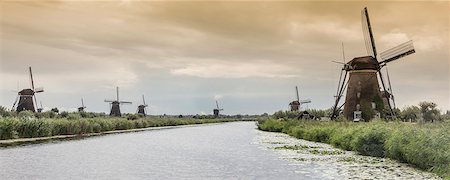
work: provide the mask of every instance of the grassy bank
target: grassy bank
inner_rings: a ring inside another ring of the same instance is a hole
[[[154,127],[171,126],[195,124],[212,123],[236,121],[232,119],[207,119],[177,118],[143,118],[135,120],[128,120],[124,118],[108,118],[104,117],[92,118],[66,119],[67,118],[57,119],[44,118],[42,119],[28,119],[8,117],[6,118],[0,118],[0,140],[16,139],[21,138],[29,138],[46,137],[64,135],[80,135],[92,133],[98,133],[119,130],[137,129],[142,128]]]
[[[295,137],[311,141],[327,143],[342,149],[356,151],[363,155],[379,157],[386,157],[410,164],[421,169],[433,172],[446,179],[450,179],[450,122],[417,124],[394,122],[375,121],[367,123],[337,122],[326,122],[295,120],[278,120],[271,119],[260,122],[258,127],[260,130],[285,133]]]

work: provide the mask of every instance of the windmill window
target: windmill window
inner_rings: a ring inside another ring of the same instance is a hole
[[[380,119],[381,117],[381,115],[378,111],[375,116],[376,118]]]
[[[356,110],[359,111],[360,109],[360,104],[357,104],[356,106]]]
[[[373,102],[370,104],[372,105],[372,109],[376,109],[376,104],[377,103]]]
[[[360,98],[361,94],[360,92],[357,92],[357,98]]]
[[[362,119],[362,112],[360,111],[354,111],[354,121],[358,121]]]

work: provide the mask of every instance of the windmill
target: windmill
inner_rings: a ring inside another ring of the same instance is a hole
[[[142,94],[143,104],[138,106],[138,114],[142,114],[142,115],[146,116],[146,111],[147,113],[146,108],[147,107],[149,106],[145,103],[145,101],[144,94],[143,96]]]
[[[350,120],[358,121],[362,119],[368,120],[376,116],[389,118],[393,116],[394,112],[391,103],[394,99],[392,93],[392,89],[390,82],[389,76],[387,73],[389,84],[385,83],[383,75],[381,71],[388,63],[393,61],[416,52],[415,51],[412,41],[408,41],[388,50],[383,52],[378,55],[377,52],[368,13],[367,8],[362,9],[362,20],[363,32],[367,51],[369,56],[357,57],[346,63],[343,63],[343,67],[341,71],[341,75],[333,108],[331,118],[335,119],[338,115],[343,105],[344,107],[343,116]],[[339,106],[339,102],[346,88],[345,102]],[[380,90],[379,82],[381,82],[382,90]],[[345,76],[342,78],[342,73]]]
[[[78,112],[86,112],[84,110],[86,107],[84,104],[83,98],[81,98],[81,107],[78,107]]]
[[[214,109],[213,110],[214,117],[218,117],[220,112],[221,111],[224,109],[220,109],[218,103],[217,99],[216,101],[216,108]]]
[[[18,92],[18,96],[13,104],[12,110],[13,108],[14,110],[17,103],[17,107],[16,111],[19,112],[27,110],[30,111],[35,112],[35,108],[34,104],[38,105],[37,104],[37,101],[35,95],[37,93],[44,92],[44,90],[42,87],[38,88],[35,88],[34,86],[34,82],[33,78],[32,71],[31,67],[29,67],[30,78],[31,84],[31,88],[27,89],[24,89]]]
[[[120,101],[119,98],[119,87],[116,87],[116,100],[106,100],[103,102],[109,102],[110,104],[110,116],[114,116],[119,117],[121,116],[120,105],[121,104],[132,104],[132,102],[124,101]]]
[[[301,109],[301,105],[304,104],[311,103],[311,100],[310,99],[300,100],[299,97],[298,88],[296,85],[296,95],[297,99],[294,101],[293,101],[290,103],[289,104],[291,111],[299,111]]]

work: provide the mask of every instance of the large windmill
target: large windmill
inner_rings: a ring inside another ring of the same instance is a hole
[[[332,113],[331,118],[335,119],[338,115],[342,106],[344,106],[343,114],[346,119],[358,121],[362,119],[368,120],[376,116],[389,118],[394,115],[393,107],[390,102],[394,100],[392,93],[392,89],[390,83],[385,83],[381,70],[390,62],[411,54],[415,52],[415,51],[412,41],[408,41],[384,52],[377,54],[376,48],[368,13],[367,8],[362,9],[362,23],[367,52],[369,56],[357,57],[350,61],[344,64],[342,69],[335,102]],[[338,105],[346,88],[345,103]],[[380,90],[379,82],[381,82],[382,90]],[[342,73],[345,76],[342,78]]]
[[[221,111],[224,109],[220,109],[218,103],[217,99],[216,101],[216,108],[214,109],[213,110],[214,117],[218,117],[220,112]]]
[[[148,106],[145,101],[144,95],[142,95],[143,103],[143,104],[138,106],[138,114],[143,114],[141,115],[146,116],[146,107],[148,107]]]
[[[124,101],[120,101],[119,98],[119,87],[116,87],[116,100],[106,100],[103,102],[109,102],[110,104],[110,116],[114,116],[119,117],[121,116],[120,105],[121,104],[132,104],[132,102]]]
[[[81,98],[81,107],[78,107],[78,112],[85,112],[86,105],[85,107],[84,103],[83,98]]]
[[[298,87],[296,85],[296,96],[298,98],[294,101],[293,101],[290,103],[289,104],[291,111],[299,111],[301,109],[301,105],[304,104],[311,103],[311,100],[310,99],[302,100],[299,99]]]
[[[13,105],[12,109],[15,109],[16,104],[17,106],[17,107],[16,111],[19,112],[27,110],[30,111],[35,112],[35,103],[37,107],[37,100],[35,96],[36,93],[44,92],[44,90],[41,86],[41,88],[35,88],[34,83],[31,66],[30,68],[29,66],[29,71],[31,84],[31,88],[27,89],[24,89],[18,92],[18,95]]]

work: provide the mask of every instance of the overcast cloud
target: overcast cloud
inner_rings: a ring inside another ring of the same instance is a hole
[[[450,108],[449,2],[213,2],[79,1],[32,2],[2,1],[0,5],[0,105],[10,108],[16,97],[16,90],[29,87],[27,67],[32,65],[36,86],[43,86],[46,92],[37,95],[38,100],[42,102],[46,109],[57,107],[64,110],[76,110],[83,96],[89,111],[108,112],[109,105],[102,100],[115,98],[114,86],[121,86],[121,99],[133,101],[134,105],[123,105],[123,112],[135,112],[143,93],[147,96],[151,114],[211,114],[217,98],[225,110],[223,114],[257,114],[287,109],[288,103],[295,98],[294,89],[297,84],[300,88],[300,97],[312,99],[311,108],[328,108],[332,106],[339,76],[340,65],[331,63],[332,60],[342,61],[341,42],[345,44],[346,62],[357,56],[366,55],[361,27],[360,12],[364,7],[368,7],[378,51],[381,52],[408,40],[414,40],[416,53],[389,64],[389,71],[397,104],[400,108],[423,101],[435,101],[443,111]]]

